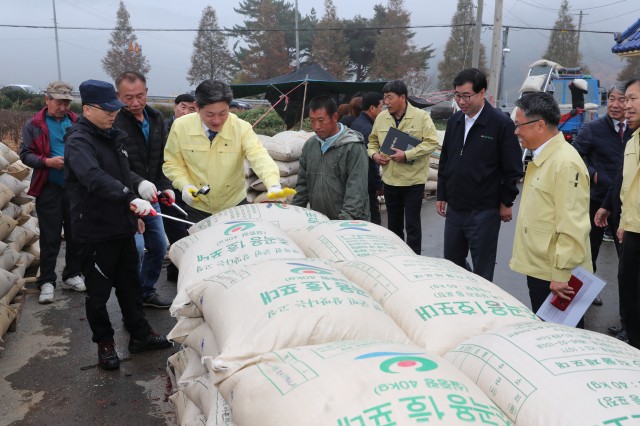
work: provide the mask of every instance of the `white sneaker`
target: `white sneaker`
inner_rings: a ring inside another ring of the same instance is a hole
[[[41,304],[48,304],[53,302],[54,298],[54,285],[51,283],[44,283],[40,288],[40,293],[38,301]]]
[[[62,287],[66,289],[73,290],[78,292],[82,292],[86,291],[86,287],[82,276],[80,275],[79,275],[74,277],[64,280],[62,284]]]

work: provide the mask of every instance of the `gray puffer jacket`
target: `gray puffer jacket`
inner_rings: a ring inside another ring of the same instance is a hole
[[[296,186],[297,193],[291,204],[304,207],[310,204],[310,208],[324,214],[333,220],[338,219],[347,220],[351,219],[364,220],[370,220],[370,215],[368,195],[368,160],[362,134],[347,128],[324,154],[321,150],[322,141],[315,135],[305,142],[300,160],[300,169]]]

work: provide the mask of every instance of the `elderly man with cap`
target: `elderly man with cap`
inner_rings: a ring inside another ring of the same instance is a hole
[[[128,350],[132,353],[169,347],[171,343],[153,331],[146,319],[143,310],[143,294],[138,271],[138,258],[134,235],[137,228],[136,214],[142,216],[155,213],[148,201],[138,198],[132,188],[132,176],[129,166],[128,155],[123,143],[127,136],[125,132],[113,126],[118,111],[126,105],[116,98],[115,88],[109,83],[95,80],[87,80],[80,85],[83,110],[83,117],[69,129],[65,138],[66,145],[65,158],[65,184],[71,203],[71,219],[72,229],[81,249],[81,260],[87,288],[86,307],[87,318],[92,331],[92,340],[98,344],[98,364],[103,370],[119,369],[119,359],[115,349],[114,336],[106,305],[114,286],[122,314],[125,328],[130,334]]]
[[[85,291],[85,285],[81,274],[77,248],[71,230],[69,216],[69,200],[64,189],[64,155],[65,147],[63,138],[68,128],[78,119],[77,115],[70,111],[70,104],[73,99],[71,85],[60,81],[55,81],[48,85],[45,95],[45,107],[28,120],[23,128],[20,156],[23,163],[34,169],[28,194],[36,197],[36,210],[39,218],[41,258],[40,263],[40,274],[37,284],[40,289],[39,304],[53,303],[57,277],[55,271],[56,263],[61,243],[61,230],[64,229],[66,245],[65,264],[62,275],[63,288],[79,291]]]

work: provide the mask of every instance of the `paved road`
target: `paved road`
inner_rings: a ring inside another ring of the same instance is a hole
[[[115,297],[111,298],[109,308],[116,330],[116,344],[120,356],[125,359],[118,371],[106,372],[94,367],[97,358],[96,347],[90,340],[90,331],[85,316],[83,294],[57,289],[56,302],[46,307],[37,303],[37,290],[30,288],[16,333],[7,334],[4,351],[0,351],[0,425],[102,425],[131,424],[144,425],[175,424],[174,408],[165,398],[167,379],[165,367],[167,357],[179,348],[129,356],[126,349],[128,340],[123,329]],[[613,243],[603,243],[598,273],[608,284],[602,294],[604,305],[600,307],[591,307],[586,316],[586,328],[600,332],[606,332],[606,327],[617,323],[617,287],[615,278],[617,265]],[[502,225],[494,282],[529,306],[528,294],[524,277],[511,271],[508,266],[511,252],[515,221]],[[441,257],[444,219],[435,214],[434,200],[430,199],[423,205],[423,255]],[[166,310],[150,310],[145,311],[153,327],[160,333],[168,333],[175,323]],[[175,285],[166,282],[164,270],[157,288],[163,296],[174,297]]]

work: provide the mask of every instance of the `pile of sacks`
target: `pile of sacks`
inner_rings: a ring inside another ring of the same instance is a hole
[[[258,135],[260,140],[278,167],[280,174],[280,183],[282,187],[295,188],[299,169],[299,159],[301,155],[304,144],[314,133],[302,131],[285,131],[272,136]],[[269,201],[267,197],[267,189],[262,180],[257,177],[251,167],[248,161],[245,159],[244,173],[247,190],[247,200],[251,203],[257,203]]]
[[[608,336],[542,322],[525,306],[495,285],[447,261],[415,255],[397,236],[383,228],[364,221],[329,221],[317,212],[281,204],[236,206],[190,228],[191,235],[172,247],[171,258],[180,267],[179,292],[170,311],[179,321],[168,337],[184,346],[167,363],[176,393],[170,398],[176,405],[180,424],[235,425],[356,425],[435,423],[450,425],[462,424],[533,425],[609,424],[615,420],[637,418],[640,402],[633,389],[640,380],[640,351]],[[562,395],[578,396],[569,402]]]
[[[0,337],[4,334],[15,317],[17,312],[16,307],[10,305],[11,301],[24,285],[23,279],[27,268],[31,266],[38,266],[40,257],[38,220],[35,216],[35,203],[33,197],[26,194],[30,184],[32,170],[21,162],[18,155],[5,144],[0,142]]]

